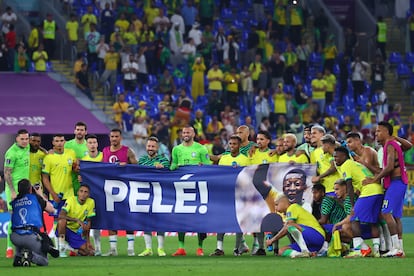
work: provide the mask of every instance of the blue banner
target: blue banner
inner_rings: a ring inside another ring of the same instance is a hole
[[[241,168],[235,168],[223,166],[185,166],[173,171],[135,165],[121,165],[80,161],[82,181],[91,186],[91,197],[96,201],[96,216],[93,220],[93,227],[97,229],[124,230],[196,232],[259,232],[262,219],[270,212],[269,207],[264,198],[263,194],[267,194],[271,188],[278,193],[283,192],[309,210],[312,201],[311,182],[311,176],[315,174],[316,166],[307,164],[299,164],[295,165],[279,163]],[[288,177],[296,177],[297,181],[283,185]]]
[[[5,213],[0,213],[0,238],[3,238],[7,236],[8,223],[9,223],[10,218],[10,214],[7,212],[3,212]]]

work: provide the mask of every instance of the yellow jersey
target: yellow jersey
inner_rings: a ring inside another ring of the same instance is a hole
[[[297,157],[296,153],[290,156],[289,157],[288,153],[285,153],[280,156],[279,157],[278,162],[281,163],[288,163],[292,161],[296,163],[300,163],[303,164],[309,163],[308,156],[307,158],[306,154],[301,154],[298,156]]]
[[[48,174],[50,178],[50,182],[53,189],[56,193],[63,193],[63,198],[66,199],[74,195],[74,192],[72,180],[72,167],[76,159],[76,155],[74,151],[70,149],[65,149],[63,153],[61,154],[55,152],[50,154],[47,154],[44,159],[42,173]]]
[[[91,198],[87,198],[87,199],[84,204],[80,204],[78,200],[77,196],[72,196],[68,198],[67,198],[62,210],[66,211],[68,217],[79,219],[79,220],[84,221],[88,218],[94,217],[96,215],[95,212],[95,201]],[[67,228],[76,233],[80,227],[79,223],[78,223],[74,221],[67,221]]]
[[[314,216],[303,208],[303,207],[298,204],[294,203],[296,204],[292,204],[287,208],[286,213],[286,220],[289,221],[289,220],[293,221],[298,224],[306,226],[312,228],[317,231],[324,237],[325,237],[325,232],[324,230]]]
[[[318,175],[320,175],[327,171],[331,166],[331,162],[333,161],[333,156],[329,153],[324,153],[323,155],[319,156],[319,157],[316,161],[317,167],[317,171]],[[334,173],[329,175],[325,177],[321,178],[321,184],[324,185],[326,193],[335,191],[334,190],[334,185],[335,181],[341,178],[340,174],[337,172]]]
[[[274,163],[278,162],[278,155],[274,154],[276,155],[270,156],[269,153],[269,149],[264,150],[266,151],[261,151],[261,150],[257,148],[252,156],[251,158],[250,156],[250,164],[255,165],[263,164]]]
[[[47,154],[40,150],[38,150],[38,151],[34,153],[30,152],[30,166],[29,179],[31,184],[42,183],[42,177],[41,175],[44,157],[47,156],[45,155]]]
[[[68,21],[66,24],[66,28],[68,35],[69,41],[78,41],[78,28],[79,26],[77,21]]]
[[[223,154],[219,161],[218,165],[227,166],[237,167],[244,166],[248,166],[250,163],[248,157],[240,153],[235,157],[233,157],[230,153],[228,154]]]

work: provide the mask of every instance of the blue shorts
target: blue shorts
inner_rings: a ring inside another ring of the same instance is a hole
[[[334,224],[324,224],[323,227],[326,233],[328,233],[332,234],[332,231]],[[341,230],[342,228],[342,226],[338,226],[336,230]]]
[[[322,247],[325,240],[325,238],[318,231],[313,228],[299,224],[303,228],[302,235],[308,248],[310,252],[318,252]],[[289,245],[292,249],[300,252],[301,250],[298,244],[294,243]]]
[[[401,179],[397,179],[395,180],[391,180],[391,184],[387,190],[386,190],[384,198],[381,212],[385,214],[391,214],[395,217],[397,218],[401,218],[403,213],[403,209],[404,199],[407,188],[407,184],[405,184]]]
[[[78,234],[74,232],[68,228],[66,228],[66,232],[65,239],[71,247],[75,249],[78,249],[87,242],[83,239],[81,234]],[[59,236],[57,230],[56,231],[56,236]]]
[[[379,217],[384,197],[383,195],[372,195],[374,196],[363,197],[359,197],[354,206],[354,214],[351,218],[351,221],[357,221],[367,223],[376,223],[379,221]]]

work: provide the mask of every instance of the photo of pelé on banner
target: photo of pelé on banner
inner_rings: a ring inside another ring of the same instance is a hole
[[[288,196],[291,203],[297,203],[301,205],[310,212],[312,212],[312,186],[311,177],[316,174],[316,165],[306,164],[272,163],[246,167],[239,174],[236,181],[235,194],[235,198],[237,219],[242,232],[259,232],[274,231],[276,226],[280,227],[281,217],[275,213],[274,200],[278,194],[283,193]]]

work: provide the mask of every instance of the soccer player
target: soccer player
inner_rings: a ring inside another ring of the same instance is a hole
[[[334,224],[332,228],[332,232],[339,229],[341,240],[342,242],[349,243],[352,239],[353,236],[351,224],[351,219],[352,205],[349,197],[346,190],[347,186],[345,179],[338,179],[334,185],[334,190],[336,195],[336,199],[337,199],[340,205],[342,205],[347,216],[341,221]]]
[[[326,134],[326,131],[322,126],[318,125],[313,125],[311,129],[311,134],[310,145],[315,149],[311,152],[310,157],[310,163],[315,164],[316,164],[317,160],[323,155],[322,143],[320,139]]]
[[[59,204],[62,199],[66,199],[74,195],[71,172],[76,165],[76,158],[74,150],[64,148],[65,140],[63,134],[54,134],[52,142],[53,148],[53,152],[46,155],[43,166],[42,173],[42,181],[44,186],[49,193],[49,198]],[[59,197],[59,193],[63,193],[63,197]]]
[[[317,169],[317,176],[312,177],[312,183],[321,183],[325,188],[325,192],[327,196],[335,197],[334,188],[334,184],[336,180],[340,178],[340,176],[336,168],[333,158],[333,154],[335,149],[338,144],[334,136],[330,134],[325,134],[320,140],[322,144],[322,148],[323,154],[316,159]]]
[[[277,162],[283,149],[283,147],[278,147],[276,149],[276,154],[272,155],[268,154],[270,153],[269,145],[271,140],[271,134],[267,131],[262,131],[258,131],[256,139],[257,143],[257,148],[255,148],[250,158],[250,165],[256,165],[273,163]],[[274,209],[274,201],[276,197],[277,193],[273,190],[271,184],[266,182],[267,176],[268,167],[264,166],[260,166],[257,170],[253,179],[253,182],[256,187],[263,190],[267,190],[270,188],[266,197],[263,197],[268,205],[270,210]],[[262,256],[266,255],[264,248],[264,233],[258,232],[254,234],[254,239],[252,249],[252,255]],[[279,144],[281,141],[283,146],[283,137]],[[240,253],[244,252],[240,250]]]
[[[362,183],[364,179],[373,177],[373,173],[364,166],[356,161],[350,159],[348,149],[342,146],[335,149],[334,156],[338,171],[342,177],[347,183],[347,191],[354,208],[354,212],[351,218],[351,223],[353,235],[353,242],[354,250],[347,255],[347,257],[366,257],[372,254],[375,258],[380,256],[379,250],[380,242],[377,223],[379,222],[379,218],[381,207],[383,200],[383,189],[379,182],[375,182],[365,185]],[[360,223],[370,224],[372,234],[373,250],[367,245],[362,238],[361,228]],[[354,194],[356,191],[359,195],[358,199],[354,202]]]
[[[325,232],[313,215],[296,203],[291,203],[286,195],[280,193],[275,200],[275,207],[277,212],[282,213],[286,215],[286,222],[283,228],[272,238],[266,241],[267,245],[270,245],[277,241],[289,233],[295,241],[293,244],[280,248],[279,255],[294,258],[310,257],[310,252],[316,252],[320,250],[325,240]]]
[[[92,134],[88,134],[85,138],[88,150],[87,154],[80,160],[95,162],[102,162],[103,158],[103,153],[98,150],[98,139],[96,135]],[[91,229],[93,238],[94,238],[95,252],[95,256],[101,256],[101,244],[100,237],[101,237],[99,229]],[[81,184],[82,180],[80,176],[80,174],[78,179]]]
[[[8,210],[12,210],[11,201],[16,198],[18,188],[18,184],[20,180],[29,178],[30,170],[30,159],[29,134],[27,130],[22,129],[17,132],[15,142],[6,152],[4,158],[5,158],[4,169],[4,177],[6,185],[5,184],[6,201],[8,206]],[[12,243],[10,239],[11,229],[11,223],[9,223],[7,234],[7,243],[6,258],[13,258],[14,254],[12,247]]]
[[[120,165],[133,164],[137,164],[137,160],[134,151],[130,148],[126,146],[121,144],[122,140],[122,132],[119,128],[115,128],[110,131],[109,137],[110,139],[110,146],[105,147],[103,150],[103,162],[112,163],[116,163]],[[117,230],[109,230],[109,235],[110,249],[108,253],[103,256],[118,256],[117,247]],[[128,247],[127,251],[129,256],[135,256],[134,247],[134,232],[127,229],[127,235]]]
[[[311,131],[312,125],[308,125],[304,127],[303,133],[304,143],[298,146],[297,149],[299,151],[304,151],[305,155],[306,154],[310,159],[311,153],[314,149],[314,148],[311,144]]]
[[[78,250],[78,254],[84,256],[93,256],[94,251],[90,243],[89,231],[91,227],[91,218],[95,216],[95,201],[89,197],[90,193],[90,187],[83,183],[78,190],[77,196],[68,197],[59,215],[57,233],[59,237],[59,257],[67,257],[65,243],[66,240],[71,247]]]
[[[47,151],[43,149],[40,145],[41,145],[41,137],[39,133],[31,133],[29,138],[30,150],[30,168],[29,179],[31,184],[33,185],[42,183],[42,168],[44,157],[46,156],[47,152]]]
[[[232,135],[229,140],[228,144],[230,149],[230,154],[223,154],[219,161],[219,165],[224,166],[240,167],[241,166],[248,166],[250,162],[249,161],[248,157],[241,153],[240,150],[241,141],[242,141],[240,137],[236,135]],[[223,246],[223,242],[225,233],[217,233],[217,247],[215,251],[208,256],[224,256]],[[239,249],[243,237],[241,233],[237,233],[235,250],[234,251],[234,255],[240,256]]]
[[[149,166],[153,166],[157,168],[169,168],[170,164],[169,160],[163,155],[158,154],[159,145],[159,141],[157,137],[152,136],[147,139],[146,147],[147,155],[141,156],[138,161],[139,165]],[[146,249],[139,254],[137,254],[141,257],[146,256],[153,256],[152,245],[152,232],[144,232],[144,238]],[[165,232],[157,232],[158,246],[157,252],[160,257],[166,256],[164,248],[164,240]]]
[[[405,192],[407,188],[408,179],[406,171],[404,159],[401,147],[392,135],[393,131],[393,128],[391,124],[387,122],[380,122],[376,129],[376,139],[383,147],[383,162],[382,170],[374,177],[365,180],[363,184],[375,183],[383,179],[383,183],[385,190],[384,202],[383,203],[381,213],[387,224],[390,232],[392,247],[387,253],[382,256],[387,257],[401,257],[406,256],[403,249],[402,230],[402,225],[401,221]]]
[[[83,158],[88,153],[88,149],[86,143],[85,137],[87,134],[87,127],[86,123],[82,122],[77,122],[75,125],[74,133],[75,135],[74,139],[72,139],[68,141],[64,144],[65,149],[71,149],[75,152],[77,160],[77,162]],[[74,194],[77,194],[77,191],[80,185],[79,181],[78,180],[78,169],[75,169],[72,173],[72,179],[74,191]]]
[[[347,146],[350,151],[354,153],[353,158],[356,161],[367,167],[370,171],[375,173],[379,173],[380,169],[378,159],[378,155],[376,151],[372,148],[368,146],[363,146],[362,141],[361,134],[356,132],[351,132],[347,134],[346,139]]]
[[[202,145],[194,141],[195,133],[194,128],[188,126],[183,128],[182,135],[182,143],[174,147],[172,151],[172,160],[170,168],[172,170],[174,170],[180,166],[191,165],[206,165],[210,164],[210,162],[207,149]],[[173,256],[185,256],[186,252],[184,248],[185,233],[181,232],[178,233],[179,247],[176,252],[171,255]],[[198,233],[198,248],[196,252],[197,256],[203,256],[204,254],[202,246],[203,246],[203,241],[206,237],[206,233]]]
[[[309,163],[309,159],[308,159],[307,155],[300,151],[296,150],[297,139],[295,135],[291,133],[289,133],[284,135],[284,153],[278,158],[278,162],[283,163]]]

